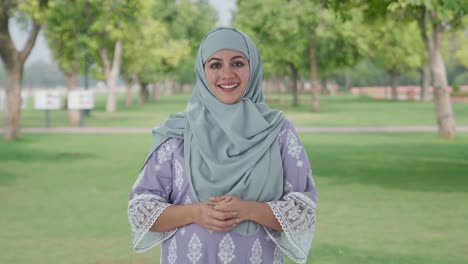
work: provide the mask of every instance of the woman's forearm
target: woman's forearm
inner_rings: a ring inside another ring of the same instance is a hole
[[[180,227],[193,223],[195,220],[196,214],[196,210],[192,203],[189,205],[172,205],[166,208],[161,214],[150,229],[151,231],[156,232],[164,232]]]
[[[248,204],[249,209],[248,212],[248,219],[253,221],[268,228],[272,229],[278,232],[282,232],[282,228],[280,224],[276,218],[273,212],[268,204],[261,202],[249,201]]]

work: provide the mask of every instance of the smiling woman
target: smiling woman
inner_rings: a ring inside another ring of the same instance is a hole
[[[316,203],[316,192],[307,155],[293,126],[280,111],[270,109],[265,103],[261,88],[262,70],[260,57],[257,49],[248,36],[234,28],[219,28],[210,32],[201,43],[195,63],[197,80],[185,112],[172,115],[167,121],[153,129],[154,144],[132,189],[128,209],[129,220],[131,224],[134,248],[138,252],[145,251],[162,242],[161,253],[161,263],[270,263],[283,264],[285,254],[298,263],[305,263],[314,234]]]
[[[205,75],[209,85],[211,92],[215,95],[217,99],[226,104],[232,104],[238,102],[243,95],[248,83],[249,73],[249,66],[248,61],[244,55],[240,52],[231,50],[221,50],[216,52],[208,58],[208,60],[205,64]]]

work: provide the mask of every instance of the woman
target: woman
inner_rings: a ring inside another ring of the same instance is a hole
[[[128,212],[135,251],[141,252],[149,249],[162,242],[160,263],[284,263],[284,253],[296,262],[305,264],[313,237],[315,224],[316,192],[307,156],[292,124],[286,120],[281,112],[272,110],[265,104],[261,89],[262,71],[259,53],[248,36],[234,28],[219,28],[209,32],[201,44],[196,59],[197,82],[185,112],[172,115],[165,123],[153,129],[154,144],[134,185],[130,197]]]

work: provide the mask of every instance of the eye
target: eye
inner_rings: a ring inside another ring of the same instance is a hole
[[[232,63],[232,66],[235,67],[239,68],[244,66],[246,64],[242,61],[236,61]]]
[[[217,69],[221,68],[221,64],[216,62],[211,64],[208,66],[212,69]]]

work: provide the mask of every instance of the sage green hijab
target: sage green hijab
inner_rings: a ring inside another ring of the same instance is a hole
[[[166,140],[172,137],[183,138],[186,164],[186,172],[194,196],[200,201],[205,201],[212,197],[223,195],[234,195],[246,200],[266,202],[277,200],[282,196],[283,188],[283,170],[279,146],[277,138],[285,119],[281,112],[272,110],[264,103],[264,97],[261,89],[262,73],[261,60],[257,49],[248,36],[234,28],[223,27],[215,29],[207,34],[200,46],[195,63],[197,80],[185,112],[172,115],[161,125],[153,128],[154,142],[151,153]],[[234,50],[243,53],[249,61],[250,71],[248,85],[240,102],[228,105],[223,103],[216,98],[210,89],[204,73],[204,64],[210,55],[224,49]],[[234,231],[245,236],[255,234],[260,226],[250,221],[246,221],[236,226]]]

